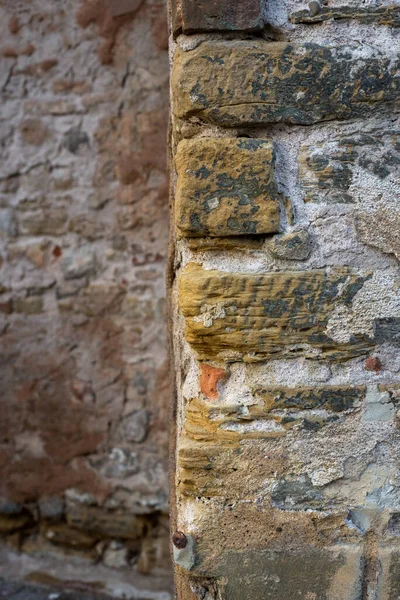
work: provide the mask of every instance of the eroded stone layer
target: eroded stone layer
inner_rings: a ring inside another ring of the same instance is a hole
[[[176,222],[179,232],[184,236],[194,237],[201,236],[229,236],[277,232],[279,228],[279,197],[273,171],[274,163],[274,153],[272,143],[266,140],[254,140],[243,138],[200,138],[181,141],[178,147],[175,162],[178,175],[175,210]]]
[[[374,24],[385,25],[393,27],[400,27],[400,5],[393,4],[388,6],[353,6],[349,5],[345,6],[321,6],[315,12],[311,10],[301,10],[293,13],[290,18],[292,23],[304,23],[309,24],[320,23],[329,20],[356,20],[365,24]]]
[[[181,30],[185,33],[192,33],[200,31],[236,31],[257,30],[261,29],[263,25],[262,4],[260,0],[217,0],[172,0],[173,16],[173,27],[175,32]]]
[[[370,186],[375,185],[377,194],[381,191],[378,186],[391,178],[395,181],[400,181],[400,131],[396,128],[389,130],[376,129],[371,132],[362,131],[349,135],[344,135],[315,144],[303,144],[300,149],[299,159],[300,171],[300,184],[306,202],[352,203],[357,201],[359,190],[353,187],[359,172],[364,172],[371,180]]]
[[[216,41],[203,43],[191,51],[178,50],[175,56],[172,76],[174,111],[177,117],[198,116],[205,121],[229,127],[244,125],[263,125],[267,123],[285,122],[305,125],[336,119],[363,118],[375,113],[386,103],[398,100],[399,96],[400,82],[398,77],[399,57],[386,56],[378,49],[360,44],[341,46],[320,45],[312,43],[294,44],[285,42],[245,41]]]
[[[197,352],[199,359],[220,358],[228,360],[259,360],[289,356],[304,355],[310,358],[326,358],[347,359],[365,353],[372,344],[372,340],[363,335],[353,335],[347,343],[336,342],[325,330],[330,316],[337,305],[350,306],[355,295],[362,287],[369,275],[358,275],[345,268],[328,271],[288,272],[258,274],[228,273],[202,270],[198,265],[189,264],[181,274],[179,280],[179,305],[185,320],[185,335],[187,340]]]

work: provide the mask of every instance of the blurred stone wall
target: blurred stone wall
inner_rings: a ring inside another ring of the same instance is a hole
[[[158,578],[158,589],[169,590],[169,571],[167,491],[167,385],[164,274],[167,240],[168,183],[166,169],[166,139],[168,104],[167,18],[164,0],[126,1],[84,0],[38,1],[9,0],[1,4],[1,92],[0,131],[2,158],[0,169],[0,381],[1,397],[0,442],[0,536],[11,552],[29,553],[33,556],[67,556],[69,560],[121,569],[132,578],[135,573],[150,590]]]

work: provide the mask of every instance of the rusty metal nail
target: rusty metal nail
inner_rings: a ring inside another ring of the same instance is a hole
[[[382,364],[379,358],[370,356],[372,357],[367,358],[365,362],[365,369],[369,371],[374,371],[378,374],[382,369]]]
[[[187,538],[185,534],[182,532],[178,531],[173,534],[172,538],[173,544],[174,544],[176,548],[181,549],[185,548],[187,544]]]

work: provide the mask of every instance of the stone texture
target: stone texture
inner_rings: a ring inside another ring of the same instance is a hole
[[[98,537],[105,536],[127,539],[139,539],[143,534],[144,520],[134,515],[119,514],[114,512],[110,512],[104,511],[96,507],[82,507],[75,505],[67,509],[67,523],[71,526],[77,529],[90,532],[98,535]]]
[[[378,249],[382,252],[395,255],[398,260],[400,260],[400,237],[398,233],[400,229],[400,211],[396,203],[392,206],[378,201],[373,209],[367,210],[357,210],[355,220],[357,232],[361,240],[368,245]]]
[[[400,344],[400,317],[389,317],[387,318],[380,318],[375,320],[374,326],[374,330],[376,340],[380,343],[384,343],[386,342],[391,343],[398,347]]]
[[[300,230],[285,234],[280,235],[273,238],[268,246],[269,252],[276,258],[283,260],[297,260],[295,261],[307,260],[310,256],[312,250],[311,237],[309,233],[305,230]]]
[[[396,128],[389,130],[374,129],[370,132],[363,131],[358,133],[341,136],[311,145],[307,144],[302,145],[299,156],[300,170],[300,184],[306,202],[352,203],[357,201],[358,190],[354,188],[354,184],[358,177],[360,172],[365,174],[378,195],[380,191],[379,184],[398,179],[400,175],[400,138],[398,130]]]
[[[253,389],[254,393],[262,398],[265,403],[265,408],[270,410],[279,409],[301,410],[322,409],[334,412],[346,411],[359,406],[365,395],[365,386],[348,387],[346,386],[322,386],[311,388],[273,388],[257,387]]]
[[[360,597],[362,585],[362,556],[359,548],[345,547],[319,549],[310,547],[298,552],[284,550],[280,552],[261,552],[229,553],[220,560],[216,570],[224,583],[217,584],[222,600],[241,600],[246,594],[250,597],[273,600],[279,596],[283,598],[297,597],[303,600],[314,598],[323,598],[327,600],[356,600]]]
[[[190,264],[181,274],[179,280],[179,306],[185,318],[185,337],[196,351],[199,358],[205,360],[218,357],[227,360],[260,360],[301,354],[313,358],[329,358],[344,359],[366,353],[373,341],[362,335],[354,335],[348,343],[342,344],[334,341],[326,332],[326,326],[334,309],[338,304],[351,306],[352,300],[369,276],[358,276],[345,269],[328,273],[322,270],[303,273],[290,272],[259,274],[226,273],[215,271],[205,271],[195,264]]]
[[[318,11],[306,10],[302,10],[292,13],[290,17],[291,22],[296,24],[301,23],[311,24],[316,23],[320,23],[331,19],[338,20],[356,20],[364,24],[373,24],[386,25],[392,27],[400,27],[400,7],[395,4],[386,6],[354,6],[350,5],[336,6],[320,6]]]
[[[171,591],[171,569],[168,548],[167,514],[168,372],[166,366],[165,287],[164,278],[168,233],[168,182],[166,156],[169,97],[166,0],[143,2],[122,2],[67,0],[63,2],[14,0],[0,5],[1,140],[0,191],[0,380],[2,417],[0,421],[0,497],[21,507],[18,515],[4,515],[0,507],[0,551],[16,552],[24,565],[36,564],[32,571],[55,575],[50,563],[58,558],[57,577],[65,566],[61,590],[66,589],[81,564],[90,571],[92,580],[105,585],[116,576],[119,589],[134,597],[168,599]],[[144,524],[129,548],[130,563],[115,572],[103,562],[103,550],[110,540],[101,516],[123,515],[127,524],[115,521],[108,531],[123,534],[140,511]],[[99,525],[93,541],[89,516],[78,528],[66,524],[64,510],[72,495],[77,506],[94,508]],[[137,417],[141,427],[124,428]],[[9,574],[2,554],[0,571]],[[137,299],[131,312],[126,298]],[[14,576],[24,577],[22,566]],[[129,428],[131,438],[124,437]]]
[[[270,0],[263,7],[267,25],[260,37],[222,31],[189,37],[177,29],[171,50],[172,76],[171,154],[197,186],[219,175],[213,156],[206,173],[200,164],[191,168],[181,148],[226,144],[225,136],[248,142],[272,140],[275,155],[274,174],[279,187],[280,214],[279,233],[217,237],[208,230],[196,238],[183,233],[179,221],[182,210],[190,211],[199,188],[193,185],[181,201],[181,171],[172,183],[176,211],[171,243],[172,321],[176,396],[176,443],[174,449],[176,501],[173,531],[182,531],[190,542],[187,553],[174,551],[178,600],[294,599],[315,600],[398,600],[400,507],[399,454],[400,402],[398,224],[399,202],[399,104],[398,6],[390,2],[351,0],[324,1]],[[236,169],[238,148],[225,161]]]
[[[362,48],[349,45],[333,47],[314,44],[293,44],[282,42],[246,41],[216,41],[203,43],[192,51],[176,51],[172,77],[175,116],[182,118],[196,116],[205,121],[229,127],[250,125],[255,126],[279,122],[309,125],[322,121],[364,118],[382,109],[386,103],[394,102],[399,99],[398,60],[382,54],[380,50],[369,47]]]
[[[173,18],[173,26],[175,33],[181,31],[186,34],[202,31],[255,31],[260,30],[263,26],[263,5],[261,0],[244,0],[240,2],[228,0],[173,0],[172,4]]]
[[[227,236],[271,233],[279,230],[279,196],[274,177],[274,153],[272,143],[266,140],[235,139],[225,138],[216,139],[208,138],[202,138],[191,140],[184,140],[179,144],[175,159],[175,163],[178,176],[175,209],[176,226],[183,236]]]
[[[398,596],[399,585],[400,581],[400,551],[397,544],[395,545],[386,547],[382,545],[379,549],[378,557],[379,557],[381,568],[381,573],[378,582],[378,596],[379,600],[396,600]]]

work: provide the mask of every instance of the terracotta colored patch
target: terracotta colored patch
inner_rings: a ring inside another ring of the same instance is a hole
[[[368,371],[374,371],[378,374],[381,370],[382,368],[382,364],[379,358],[370,356],[370,357],[366,359],[365,364],[365,369]]]
[[[113,60],[113,50],[116,40],[117,34],[122,25],[132,19],[132,13],[118,13],[118,16],[110,10],[110,3],[105,0],[90,0],[87,2],[83,2],[77,13],[76,19],[79,26],[83,28],[88,27],[91,23],[95,23],[99,29],[99,35],[104,38],[104,42],[98,50],[99,61],[103,64],[111,64]],[[139,7],[141,3],[139,3],[135,10]]]
[[[217,388],[218,382],[226,378],[226,372],[224,369],[216,368],[210,365],[206,364],[200,364],[200,386],[201,392],[211,399],[214,400],[218,399],[219,393]]]

